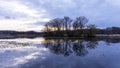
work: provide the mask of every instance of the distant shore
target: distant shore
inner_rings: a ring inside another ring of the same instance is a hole
[[[105,37],[114,38],[117,37],[115,38],[120,38],[120,34],[97,34],[96,37]]]
[[[87,38],[91,38],[93,37],[89,37],[85,36],[83,37],[81,36],[82,37],[77,37],[71,36],[73,37],[61,36],[62,37],[56,36],[52,37],[50,36],[44,37],[44,32],[36,32],[32,31],[24,32],[10,31],[0,31],[0,39],[9,39],[22,38],[35,38],[39,37],[48,38],[80,38],[78,39]],[[120,34],[96,34],[95,37],[100,38],[100,37],[105,38],[120,38]]]
[[[96,37],[44,37],[40,35],[34,35],[36,34],[33,35],[29,34],[31,35],[27,34],[29,35],[18,35],[16,36],[12,35],[14,36],[10,35],[12,36],[8,35],[0,35],[0,39],[9,39],[22,38],[36,38],[40,37],[52,39],[62,39],[66,38],[71,39],[78,39],[91,38],[120,38],[120,34],[109,34],[111,35],[103,34],[98,34],[94,36]]]

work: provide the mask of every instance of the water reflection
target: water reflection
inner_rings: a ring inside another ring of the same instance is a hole
[[[69,56],[70,54],[74,54],[78,56],[84,56],[88,54],[88,49],[93,49],[97,47],[98,42],[97,41],[92,39],[87,41],[78,39],[77,40],[73,39],[58,39],[52,40],[50,39],[46,39],[46,41],[50,40],[48,41],[50,42],[44,43],[44,46],[49,49],[52,53],[60,55],[61,54],[65,56]],[[50,41],[51,40],[51,43]]]
[[[39,39],[31,39],[32,41],[29,40],[14,41],[8,40],[10,41],[0,41],[0,67],[3,68],[119,68],[120,66],[120,61],[119,56],[120,58],[120,43],[119,39],[103,39],[99,38],[79,39],[71,39],[66,38],[62,39],[47,39],[41,40],[38,43]],[[111,46],[106,46],[109,44]],[[34,43],[33,41],[34,40]]]
[[[83,39],[85,40],[81,39],[45,39],[45,41],[42,45],[46,48],[48,49],[48,53],[46,53],[44,52],[46,58],[43,60],[39,57],[37,58],[33,61],[29,61],[29,62],[22,65],[21,64],[19,68],[118,68],[120,67],[119,62],[120,64],[120,60],[118,58],[120,57],[119,53],[120,49],[116,49],[119,48],[119,43],[118,41],[116,46],[112,46],[115,45],[116,44],[111,44],[113,42],[110,42],[110,44],[111,46],[106,46],[106,44],[107,42],[102,39]],[[37,45],[39,46],[42,44]],[[81,56],[83,57],[80,57]]]

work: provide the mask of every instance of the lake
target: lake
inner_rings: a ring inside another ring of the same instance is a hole
[[[120,68],[120,39],[104,39],[100,40],[96,39],[89,39],[85,40],[81,39],[66,39],[68,38],[60,39],[52,39],[36,38],[34,39],[20,38],[18,39],[0,39],[0,68]]]

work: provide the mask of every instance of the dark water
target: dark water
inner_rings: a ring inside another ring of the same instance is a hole
[[[47,39],[47,40],[40,38],[36,39],[1,39],[0,42],[0,68],[120,68],[120,44],[119,39],[109,39],[101,40],[91,39],[87,40],[73,39]]]

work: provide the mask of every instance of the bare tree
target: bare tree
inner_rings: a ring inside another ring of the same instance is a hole
[[[88,27],[86,28],[91,29],[96,29],[96,25],[94,24],[90,24],[86,26]]]
[[[87,23],[88,21],[88,19],[86,17],[82,16],[78,17],[77,17],[75,21],[73,23],[73,28],[76,29],[83,29]]]
[[[61,24],[62,20],[63,19],[57,18],[56,19],[52,19],[54,20],[52,21],[55,29],[56,28],[59,32],[60,31],[62,27],[62,22]]]
[[[54,31],[56,31],[54,30],[60,31],[62,27],[62,22],[61,24],[62,20],[63,19],[57,18],[54,19],[49,22],[45,24],[45,27],[47,30],[50,29]]]
[[[77,22],[78,21],[74,21],[72,27],[73,25],[73,29],[76,30],[80,27],[79,26]]]
[[[89,36],[95,36],[96,32],[96,25],[92,24],[89,24],[87,27],[88,30],[89,28],[88,35]]]
[[[65,30],[68,30],[69,29],[70,31],[72,19],[68,18],[70,17],[65,16],[63,20],[64,21],[63,25]]]
[[[51,30],[50,27],[51,27],[49,22],[47,22],[44,26],[44,30],[46,31],[50,31]]]

